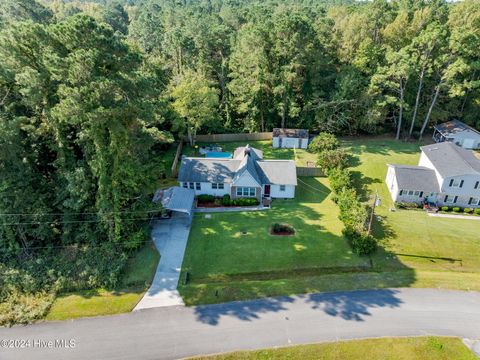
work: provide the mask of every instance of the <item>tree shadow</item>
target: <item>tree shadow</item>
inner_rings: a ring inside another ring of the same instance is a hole
[[[374,308],[387,307],[392,308],[399,307],[403,301],[396,296],[398,290],[386,289],[380,289],[376,290],[367,290],[351,292],[308,294],[307,301],[313,304],[311,308],[321,310],[330,316],[339,317],[345,320],[364,321],[365,316],[371,316],[370,309]]]

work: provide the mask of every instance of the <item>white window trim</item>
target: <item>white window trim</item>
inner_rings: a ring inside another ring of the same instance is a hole
[[[447,195],[446,194],[446,198],[444,202],[450,204],[454,204],[455,202],[455,196]]]
[[[255,198],[257,194],[256,195],[257,191],[255,187],[237,187],[236,190],[236,196],[244,197]],[[254,191],[254,195],[251,195],[251,194],[250,190],[253,189]],[[246,193],[248,194],[245,194]]]
[[[480,205],[480,197],[472,197],[472,203],[471,201],[470,205]]]
[[[284,192],[286,191],[286,185],[279,185],[279,191]]]
[[[459,188],[460,188],[460,185],[462,180],[454,179],[453,184],[452,182],[452,187]],[[457,180],[458,182],[456,185]]]

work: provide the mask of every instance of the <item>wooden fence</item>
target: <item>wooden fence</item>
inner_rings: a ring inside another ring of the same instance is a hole
[[[178,163],[182,153],[183,143],[181,140],[177,147],[176,153],[172,164],[171,171],[172,177],[176,177],[177,175],[178,167]]]
[[[257,133],[242,133],[220,134],[196,135],[196,142],[219,142],[242,141],[249,141],[268,140],[272,140],[272,132],[261,132]],[[186,137],[184,141],[188,141],[188,137]]]
[[[302,176],[317,177],[321,177],[325,176],[321,168],[317,167],[299,167],[297,166],[296,168],[297,172],[297,176]]]

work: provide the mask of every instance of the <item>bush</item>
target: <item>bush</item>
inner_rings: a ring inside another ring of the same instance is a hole
[[[443,206],[439,209],[441,209],[441,211],[447,212],[451,209],[447,206]]]
[[[480,208],[475,208],[474,210],[474,214],[479,215],[480,215]]]
[[[226,194],[225,194],[222,199],[222,205],[225,206],[230,206],[231,204],[231,200],[230,195]]]
[[[308,147],[308,151],[315,153],[319,153],[323,151],[332,150],[339,148],[339,142],[336,137],[332,134],[324,132],[322,132],[313,139],[310,143]]]
[[[231,204],[235,206],[255,206],[259,204],[259,201],[255,198],[236,198],[231,201]]]
[[[215,198],[213,195],[203,194],[197,196],[197,200],[199,204],[209,203],[214,202]]]
[[[317,165],[323,170],[328,173],[329,170],[336,168],[345,168],[348,163],[348,153],[343,149],[335,149],[333,150],[329,150],[323,151],[318,154]]]
[[[353,251],[359,255],[365,255],[372,254],[376,250],[377,246],[377,242],[375,238],[364,231],[359,231],[351,227],[346,227],[343,231],[342,230],[343,234],[349,241]]]
[[[421,208],[421,205],[413,202],[397,202],[396,205],[398,208],[405,209],[416,209]]]
[[[343,190],[343,189],[351,187],[351,175],[349,169],[343,169],[338,167],[330,169],[327,173],[331,188],[332,188],[333,192],[337,194]]]
[[[460,207],[453,207],[452,210],[453,212],[458,213],[462,210],[461,209]]]
[[[464,210],[464,214],[465,213],[469,214],[473,212],[473,209],[471,208],[464,208],[463,212]]]

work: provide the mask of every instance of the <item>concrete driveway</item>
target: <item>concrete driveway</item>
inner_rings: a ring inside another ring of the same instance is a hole
[[[35,360],[78,359],[100,359],[104,360],[133,359],[177,359],[189,356],[245,349],[254,349],[288,345],[371,337],[432,335],[453,336],[470,339],[470,343],[480,338],[480,293],[425,289],[383,289],[375,290],[297,295],[192,307],[177,306],[149,309],[118,315],[58,322],[45,322],[27,326],[15,326],[11,328],[0,328],[0,339],[7,340],[6,346],[0,349],[0,360],[31,359]],[[8,340],[30,339],[32,344],[22,347],[9,346]],[[55,344],[51,347],[42,346],[51,340]],[[71,339],[75,346],[68,346]],[[63,339],[66,343],[56,343]]]
[[[149,308],[180,305],[183,306],[184,302],[176,289],[178,284],[184,254],[188,239],[191,223],[191,218],[186,215],[174,212],[173,218],[166,220],[157,220],[153,225],[151,236],[161,256],[156,272],[155,276],[150,287],[144,296],[134,309],[137,310]]]

